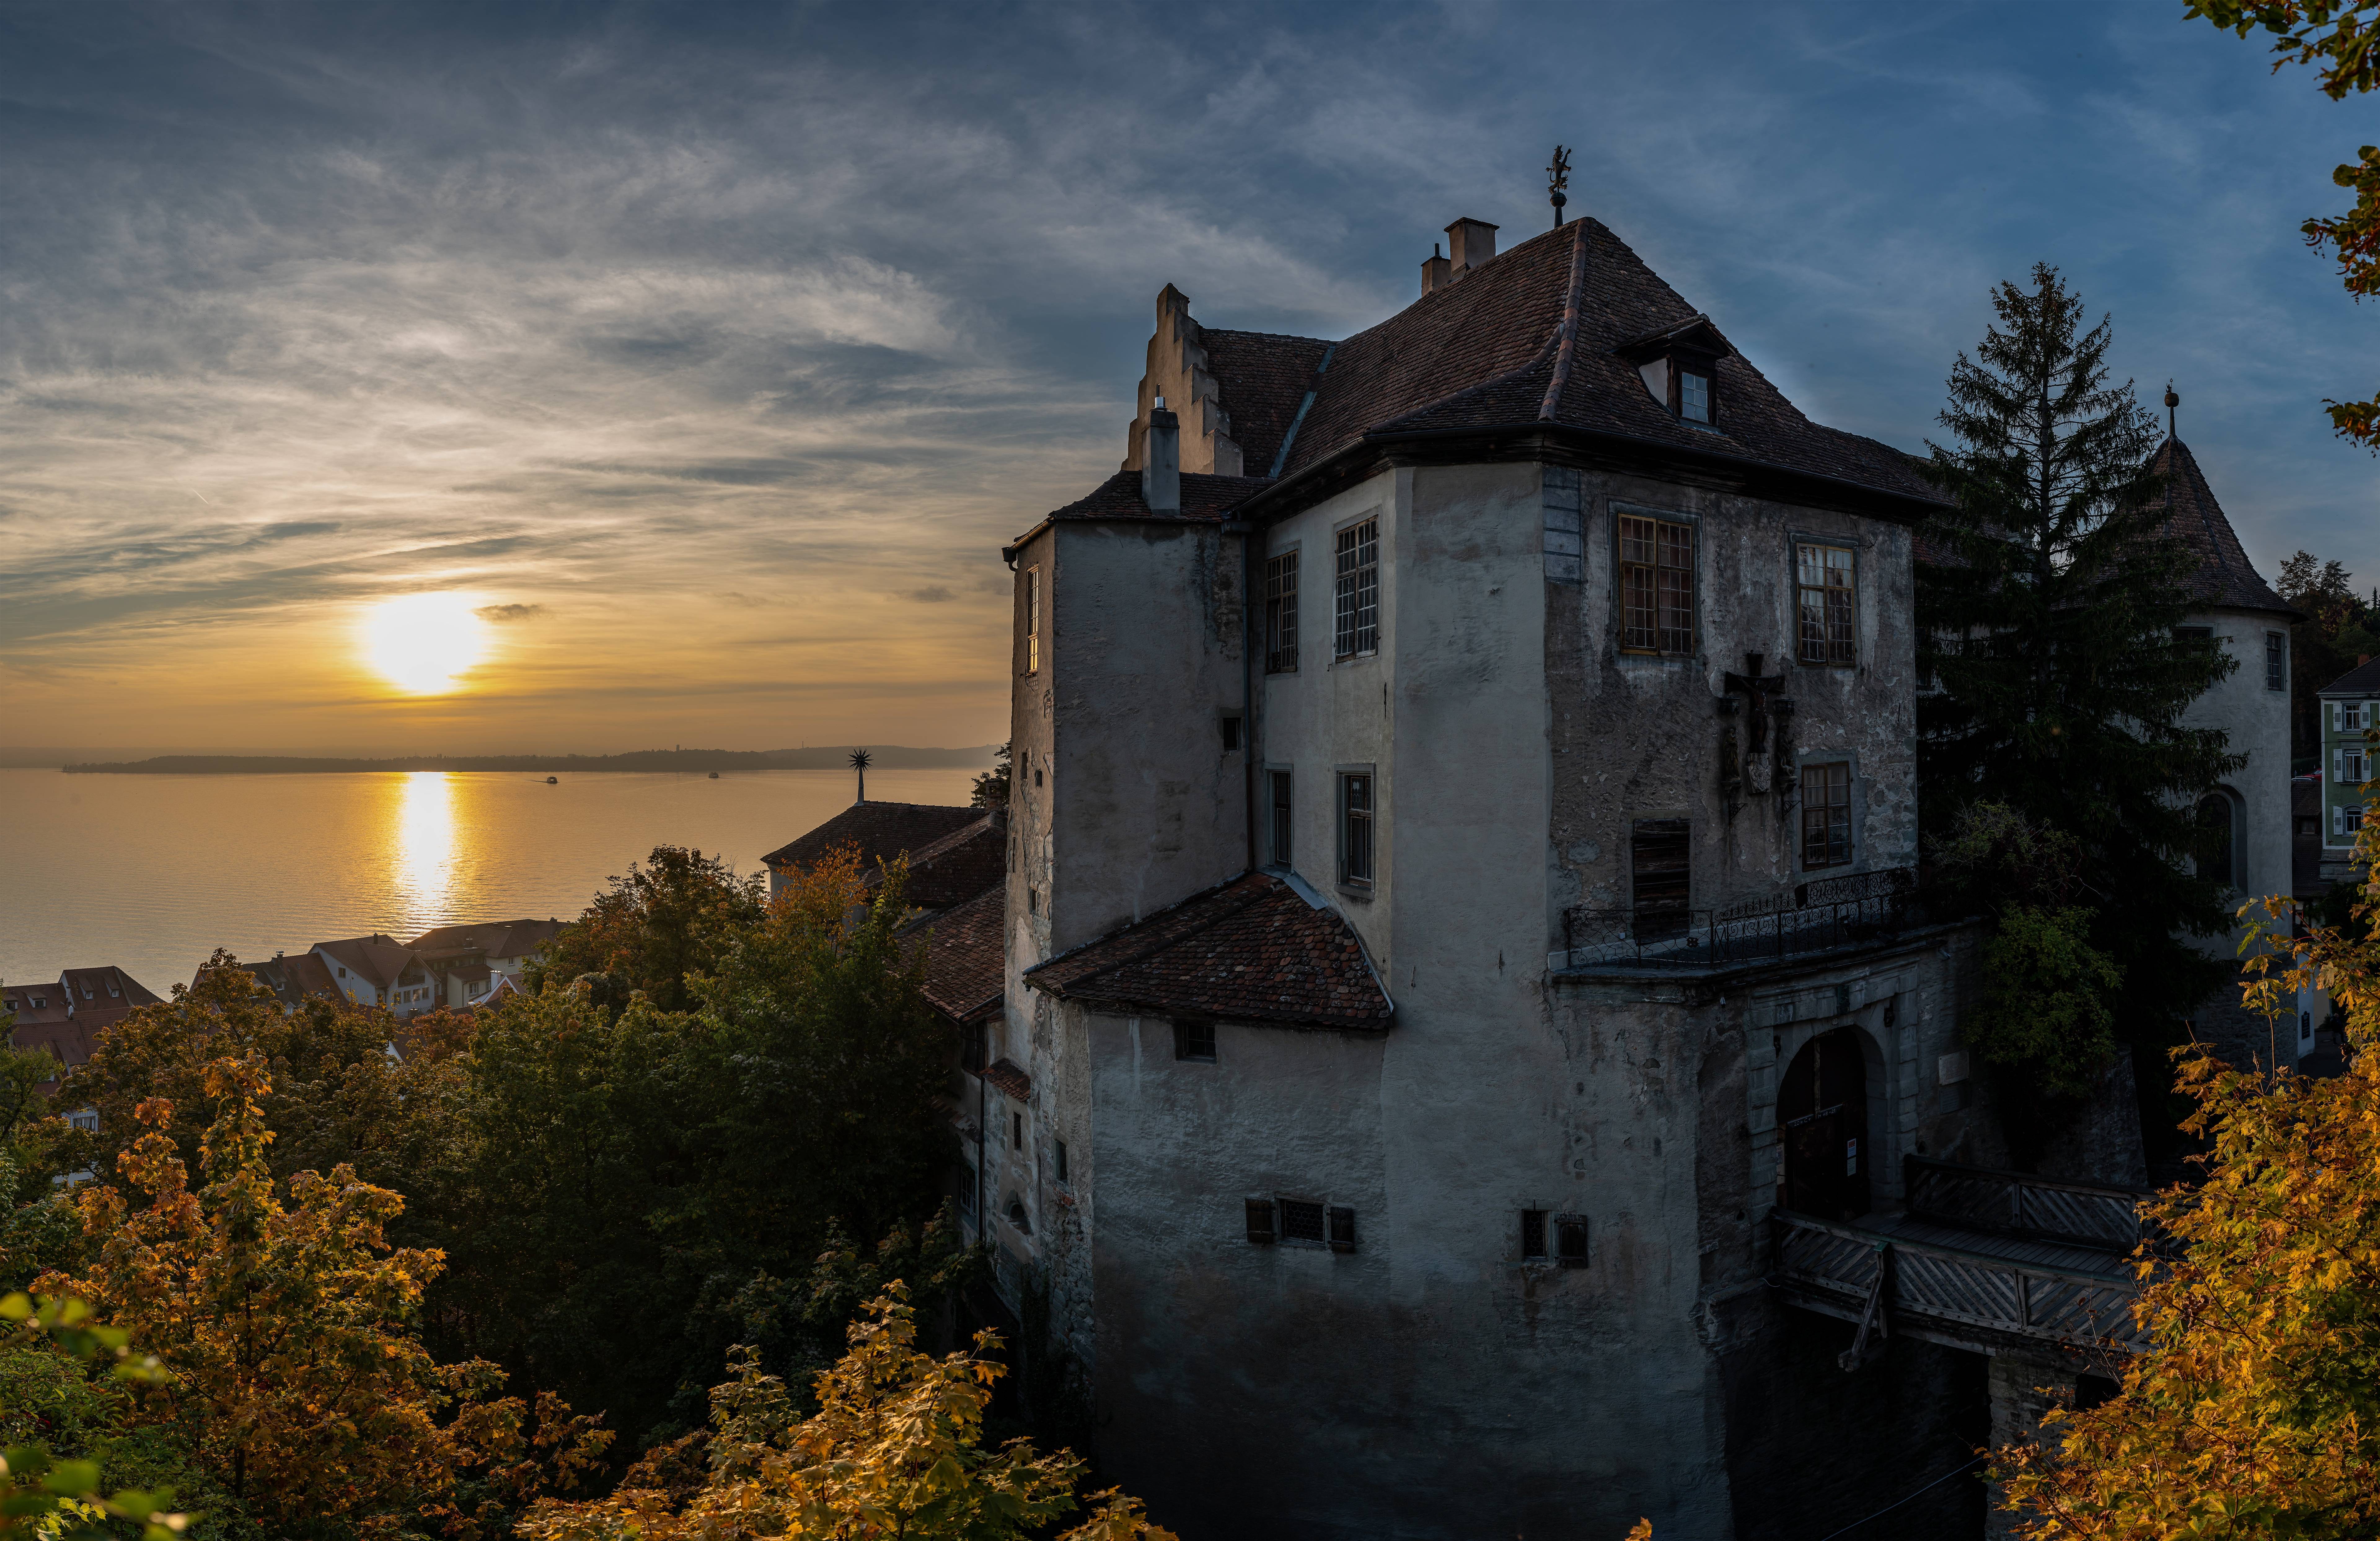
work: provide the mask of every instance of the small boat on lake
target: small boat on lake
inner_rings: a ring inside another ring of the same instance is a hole
[[[719,772],[715,771],[709,772],[709,779],[719,780]]]
[[[546,779],[546,784],[552,785],[558,784],[558,777],[550,775]]]

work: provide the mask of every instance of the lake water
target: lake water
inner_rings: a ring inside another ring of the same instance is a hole
[[[52,770],[0,770],[0,980],[55,979],[63,967],[118,965],[160,995],[187,981],[217,945],[249,958],[376,932],[405,939],[439,925],[532,917],[574,918],[608,879],[663,843],[724,855],[738,871],[759,871],[761,857],[850,805],[854,782],[848,770],[783,770],[722,774],[565,773],[557,786],[529,774],[443,772],[204,776],[69,775]],[[964,770],[870,770],[868,791],[874,800],[965,804],[976,772]]]

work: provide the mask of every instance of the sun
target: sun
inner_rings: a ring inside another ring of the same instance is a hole
[[[487,652],[488,629],[472,597],[452,592],[423,592],[395,597],[379,602],[365,613],[361,629],[362,650],[369,664],[398,689],[413,695],[440,695],[455,690],[457,678],[479,663]]]

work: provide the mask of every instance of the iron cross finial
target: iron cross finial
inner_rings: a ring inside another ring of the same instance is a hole
[[[1558,144],[1554,149],[1552,161],[1548,168],[1549,201],[1554,211],[1554,224],[1557,228],[1562,224],[1562,212],[1567,201],[1564,190],[1567,186],[1567,175],[1570,168],[1570,151]]]

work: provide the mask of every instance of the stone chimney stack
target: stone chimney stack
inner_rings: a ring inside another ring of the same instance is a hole
[[[1179,513],[1181,509],[1180,456],[1180,431],[1177,415],[1166,407],[1163,396],[1157,396],[1150,412],[1145,436],[1141,472],[1143,498],[1152,512]]]
[[[1432,256],[1422,264],[1422,293],[1427,294],[1451,282],[1452,265],[1447,258],[1440,254],[1435,242]]]
[[[1495,256],[1497,225],[1464,216],[1445,227],[1453,278],[1460,279],[1467,270],[1482,266]]]

